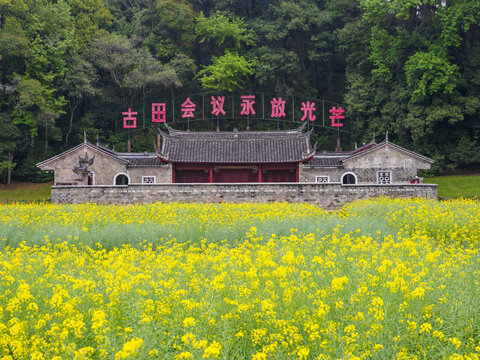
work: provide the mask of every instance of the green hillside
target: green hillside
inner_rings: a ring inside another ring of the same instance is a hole
[[[438,196],[442,198],[474,197],[480,197],[480,175],[464,175],[460,176],[441,176],[429,178],[425,178],[423,183],[431,183],[438,184]]]
[[[15,182],[8,186],[0,184],[0,202],[23,201],[41,201],[49,199],[51,194],[50,189],[54,182],[38,183]]]

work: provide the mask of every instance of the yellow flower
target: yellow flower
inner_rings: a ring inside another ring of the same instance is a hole
[[[187,333],[181,337],[181,341],[187,345],[196,340],[196,336],[195,335],[191,333]]]
[[[454,344],[456,349],[458,350],[458,349],[461,345],[462,344],[460,340],[459,339],[455,337],[452,337],[448,339],[453,343],[451,344]]]
[[[220,351],[222,347],[218,342],[214,341],[211,344],[204,349],[204,353],[202,357],[203,358],[208,358],[212,357],[216,358],[220,355]]]
[[[259,352],[255,353],[252,357],[252,360],[267,360],[267,354],[263,352]]]
[[[425,333],[430,333],[432,329],[432,327],[430,323],[423,323],[420,327],[420,333],[427,332]]]
[[[307,359],[310,352],[310,351],[307,347],[303,346],[302,346],[297,349],[297,355],[299,360],[306,359]]]
[[[348,283],[349,280],[348,277],[344,276],[342,277],[336,277],[331,281],[331,285],[332,291],[340,291],[344,289],[344,285]]]
[[[183,325],[184,327],[195,326],[196,324],[196,322],[194,318],[192,317],[188,317],[183,320]]]
[[[129,357],[135,353],[143,344],[143,340],[140,338],[135,338],[124,344],[122,350],[116,353],[115,356],[115,360],[124,359],[128,358]]]
[[[189,352],[188,351],[186,352],[181,352],[181,353],[176,355],[175,358],[175,360],[186,359],[184,360],[193,359],[193,355]]]

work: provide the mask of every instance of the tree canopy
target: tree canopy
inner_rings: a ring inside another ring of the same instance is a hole
[[[310,96],[340,103],[346,107],[349,134],[343,139],[345,148],[367,141],[376,133],[388,131],[391,140],[435,159],[435,172],[450,169],[478,169],[480,162],[480,3],[476,0],[256,0],[250,1],[232,0],[0,0],[0,173],[1,179],[11,173],[34,181],[46,178],[33,164],[76,144],[83,136],[83,131],[118,149],[125,147],[117,128],[120,114],[128,104],[211,90],[222,92],[260,91],[288,95]],[[335,147],[335,136],[318,133],[325,146]],[[135,150],[150,150],[151,141],[137,141]]]

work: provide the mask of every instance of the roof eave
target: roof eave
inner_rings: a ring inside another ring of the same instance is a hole
[[[342,163],[370,153],[382,147],[387,145],[391,146],[397,150],[401,152],[426,162],[433,164],[434,160],[404,148],[389,141],[384,141],[370,148],[360,152],[352,154],[352,155],[340,161],[342,162]]]
[[[52,157],[36,164],[36,166],[40,168],[69,154],[79,149],[84,146],[90,147],[92,149],[112,158],[122,163],[127,164],[128,164],[128,161],[121,158],[106,151],[105,151],[101,148],[88,142],[84,142],[66,151]]]

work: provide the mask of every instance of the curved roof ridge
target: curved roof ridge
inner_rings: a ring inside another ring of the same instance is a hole
[[[311,131],[305,133],[301,132],[305,126],[294,130],[280,131],[262,131],[254,132],[250,131],[206,132],[180,132],[168,127],[170,134],[165,134],[159,129],[159,133],[163,136],[162,149],[156,149],[157,155],[163,160],[169,162],[198,163],[266,163],[299,162],[307,160],[315,154],[316,148],[311,148],[310,141]]]
[[[178,130],[173,128],[165,123],[165,125],[169,133],[168,135],[182,135],[191,136],[200,135],[219,136],[218,134],[271,134],[306,134],[303,131],[307,123],[304,123],[300,126],[293,129],[281,130],[246,130],[240,131],[236,130],[226,131],[192,131]],[[159,128],[159,133],[167,135],[163,131]],[[311,133],[312,129],[307,133]]]

